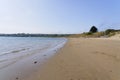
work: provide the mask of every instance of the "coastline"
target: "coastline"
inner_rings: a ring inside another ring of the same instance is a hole
[[[15,50],[9,51],[7,52],[9,53],[3,54],[1,56],[0,71],[0,80],[24,80],[28,77],[32,75],[38,71],[40,69],[41,69],[43,64],[44,64],[52,57],[57,53],[55,52],[62,48],[67,41],[67,39],[61,38],[61,41],[60,39],[56,40],[52,39],[53,42],[50,43],[48,38],[48,42],[47,40],[45,45],[45,42],[42,42],[43,44],[38,43],[37,45],[33,45],[33,43],[31,47],[28,46],[28,47],[25,46],[24,48],[30,48],[28,49],[18,49],[18,46],[16,46]],[[42,40],[41,38],[40,40]],[[3,62],[2,60],[3,58]],[[27,46],[27,43],[26,44]]]
[[[57,50],[57,47],[55,51],[56,52],[52,57],[48,58],[47,57],[49,56],[43,55],[43,59],[44,58],[46,59],[42,62],[40,58],[40,54],[32,55],[29,57],[27,57],[22,60],[15,62],[14,65],[12,65],[4,69],[1,69],[0,72],[0,80],[119,80],[120,78],[119,73],[120,75],[120,53],[119,55],[120,49],[120,41],[119,39],[105,38],[69,38],[64,46],[64,47],[61,48]]]
[[[29,78],[25,79],[26,80],[119,80],[120,78],[119,74],[120,72],[120,53],[119,55],[120,49],[120,41],[118,40],[106,39],[102,38],[100,39],[76,38],[71,38],[73,39],[69,39],[66,45],[54,56],[50,59],[43,65],[42,66],[42,70],[38,71],[30,76]]]

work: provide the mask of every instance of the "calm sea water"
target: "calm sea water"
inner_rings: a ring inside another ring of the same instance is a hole
[[[0,68],[3,68],[17,61],[26,57],[29,57],[31,55],[40,54],[45,55],[49,55],[49,56],[53,55],[53,53],[62,47],[63,47],[67,40],[68,39],[62,38],[48,38],[32,37],[0,37]]]

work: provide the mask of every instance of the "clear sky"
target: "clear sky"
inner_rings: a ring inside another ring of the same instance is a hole
[[[109,28],[119,29],[120,27],[120,0],[0,0],[0,33],[43,33],[79,33],[89,31],[90,27],[94,25],[94,26],[98,27],[99,30],[103,30]]]

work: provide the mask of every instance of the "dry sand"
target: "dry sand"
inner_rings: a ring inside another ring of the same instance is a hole
[[[114,36],[109,37],[112,39],[120,39],[120,34],[117,34]]]
[[[31,72],[31,77],[30,77],[24,80],[120,80],[120,40],[108,39],[90,39],[72,38],[74,39],[69,39],[68,43],[65,46],[65,47],[60,50],[55,56],[50,59],[49,60],[48,62],[43,65],[42,70],[37,70],[37,72],[33,74]]]

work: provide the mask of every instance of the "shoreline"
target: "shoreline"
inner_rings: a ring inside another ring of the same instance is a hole
[[[46,63],[50,58],[56,54],[56,50],[57,51],[62,48],[67,41],[67,39],[63,39],[63,40],[58,41],[60,42],[54,42],[52,46],[51,44],[49,48],[46,47],[46,46],[41,49],[40,47],[35,47],[37,48],[30,50],[32,51],[27,51],[23,53],[24,55],[21,54],[22,55],[19,55],[20,53],[16,53],[19,51],[15,50],[11,51],[13,52],[13,54],[11,52],[8,54],[11,54],[11,55],[6,55],[4,53],[5,58],[6,57],[5,59],[7,59],[7,60],[0,63],[0,80],[24,80],[28,77],[32,75],[38,71],[38,70],[42,68],[42,65]],[[18,56],[17,57],[11,56],[12,55],[14,54],[14,51],[17,55],[18,54]],[[13,58],[9,58],[10,56]],[[6,56],[8,56],[8,58],[7,57]]]
[[[97,39],[89,39],[75,38],[71,38],[73,39],[69,39],[66,45],[59,51],[58,51],[56,55],[51,58],[43,65],[42,66],[42,70],[39,71],[39,70],[34,74],[30,75],[32,76],[24,80],[119,80],[120,78],[119,74],[120,72],[120,68],[119,70],[120,64],[120,53],[119,55],[120,49],[120,42],[119,40],[103,39],[105,38]]]
[[[42,62],[40,58],[40,54],[30,56],[29,58],[26,58],[22,60],[18,61],[12,65],[5,69],[0,70],[0,80],[119,80],[120,78],[119,73],[120,75],[120,68],[119,70],[120,64],[120,53],[119,55],[120,49],[120,41],[119,39],[103,38],[69,38],[64,46],[64,47],[61,48],[57,50],[57,51],[52,57],[48,58],[46,57],[48,56],[42,56],[45,57],[45,61]]]

